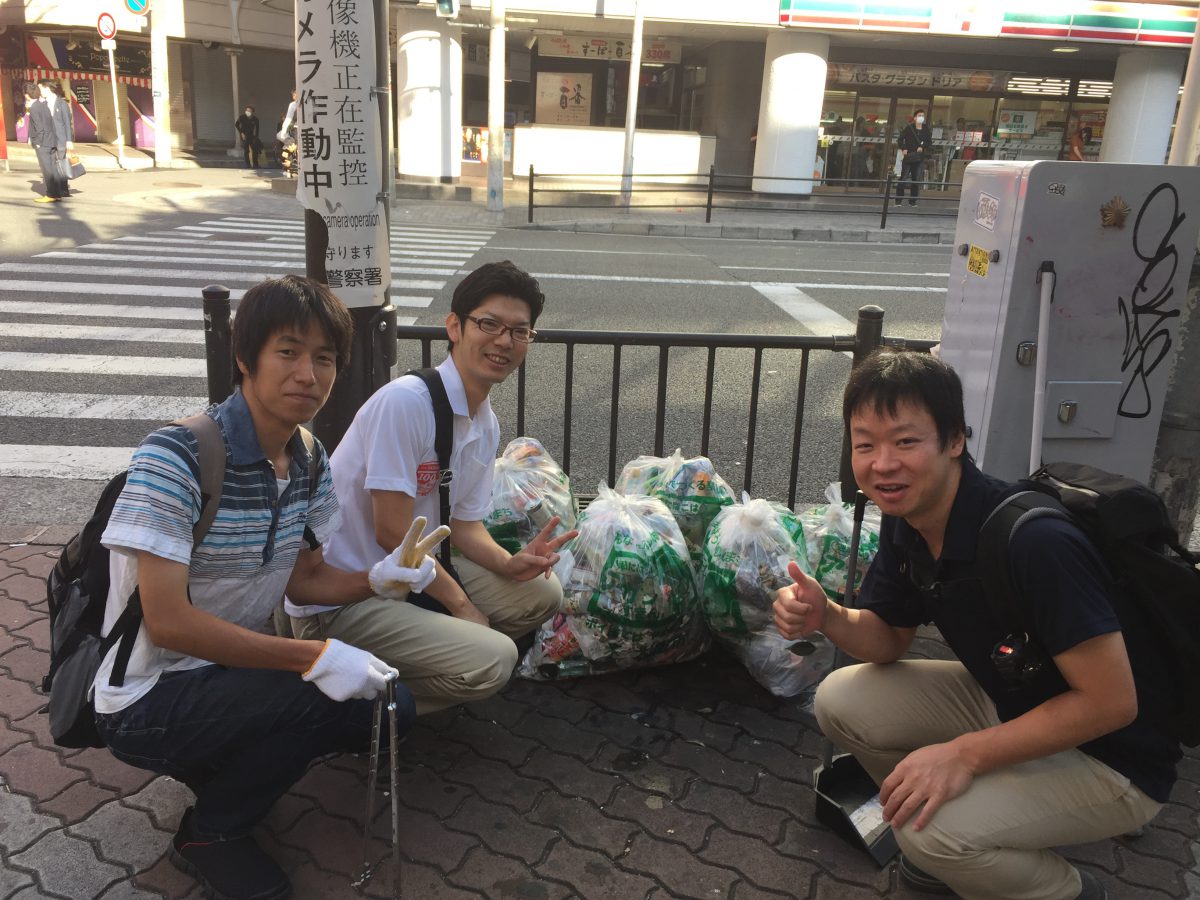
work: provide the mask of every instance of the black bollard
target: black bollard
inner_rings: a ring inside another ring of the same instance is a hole
[[[232,365],[230,292],[227,287],[214,284],[202,288],[208,391],[209,403],[219,404],[229,397],[233,390]]]

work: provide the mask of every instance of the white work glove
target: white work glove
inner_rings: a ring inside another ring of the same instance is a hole
[[[398,548],[373,566],[369,573],[370,586],[377,595],[403,601],[410,592],[421,592],[436,578],[436,566],[433,558],[425,554],[416,567],[402,565],[400,559],[402,548]]]
[[[374,699],[384,690],[389,677],[398,677],[398,672],[368,652],[334,639],[328,639],[323,650],[311,667],[301,676],[304,681],[313,683],[325,694],[332,699],[339,702],[354,698],[363,699]]]

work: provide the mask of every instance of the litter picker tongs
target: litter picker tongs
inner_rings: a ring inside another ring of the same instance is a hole
[[[883,819],[878,787],[856,759],[848,753],[835,757],[833,743],[826,737],[822,764],[814,770],[813,781],[816,798],[815,810],[818,820],[845,839],[865,850],[881,868],[898,852],[899,848],[891,828]],[[853,608],[855,604],[855,582],[858,574],[859,548],[867,498],[861,490],[855,496],[852,534],[847,565],[847,579],[843,606]],[[835,645],[833,671],[847,664],[847,655]]]
[[[396,689],[398,675],[392,674],[387,679],[384,693],[376,700],[374,708],[366,803],[366,815],[363,831],[363,862],[358,878],[351,883],[357,892],[361,893],[386,859],[386,855],[372,863],[370,852],[370,832],[375,812],[383,712],[387,711],[389,743],[389,788],[391,807],[393,897],[397,900],[401,897],[401,863],[399,837],[398,754],[397,710]]]

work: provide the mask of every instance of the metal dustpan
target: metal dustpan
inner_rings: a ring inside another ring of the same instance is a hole
[[[892,829],[883,819],[878,787],[854,757],[848,753],[835,756],[832,742],[826,739],[822,764],[815,768],[813,775],[816,817],[825,825],[851,843],[864,849],[882,869],[899,851]],[[854,588],[858,567],[858,553],[867,498],[861,490],[855,496],[852,534],[847,569],[847,585],[844,599],[847,606],[854,604]],[[833,670],[843,667],[847,656],[835,647]]]

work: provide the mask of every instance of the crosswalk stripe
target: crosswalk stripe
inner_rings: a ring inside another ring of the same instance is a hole
[[[99,295],[104,293],[104,287],[94,282],[70,282],[39,280],[0,279],[0,291],[32,293],[51,293]],[[169,297],[193,299],[198,303],[194,312],[199,312],[201,297],[199,287],[126,283],[112,286],[113,293],[131,296]],[[231,299],[238,300],[244,295],[244,290],[231,290]],[[209,271],[206,275],[206,281],[210,281],[215,276]],[[100,315],[80,310],[76,314]]]
[[[273,240],[260,242],[240,241],[206,241],[198,246],[229,248],[268,248],[272,250],[292,249],[302,253],[305,246],[301,243],[288,243]],[[114,240],[125,242],[133,242],[150,247],[165,245],[184,245],[192,247],[198,247],[196,239],[172,238],[119,237]],[[390,251],[394,255],[399,252],[404,252],[426,256],[464,261],[474,254],[461,251],[428,251],[421,248],[397,248],[393,246]]]
[[[98,304],[75,302],[51,303],[0,299],[0,313],[53,317],[57,319],[65,319],[74,317],[165,320],[202,322],[202,307],[198,301],[196,307],[169,307],[134,305]],[[432,304],[432,297],[400,295],[389,295],[389,303],[400,308],[426,308]],[[240,299],[244,291],[231,291],[231,299]],[[195,296],[199,300],[198,292],[189,291],[188,296]],[[0,279],[0,290],[4,289],[4,282]]]
[[[47,478],[59,479],[106,480],[128,467],[134,448],[30,445],[12,444],[0,446],[0,477]]]
[[[495,230],[468,226],[456,227],[440,226],[424,226],[417,224],[401,224],[393,221],[390,226],[392,231],[427,231],[433,233],[461,233],[473,236],[490,237],[495,234]],[[228,216],[221,221],[230,222],[242,222],[270,226],[284,225],[290,227],[303,228],[303,222],[288,222],[276,219],[242,216]]]
[[[178,329],[145,327],[141,328],[132,328],[117,326],[95,326],[83,325],[20,323],[0,323],[0,337],[47,338],[66,340],[118,341],[125,343],[170,343],[203,344],[205,339],[203,329]],[[198,319],[196,311],[192,311],[192,319]]]
[[[479,248],[488,242],[484,239],[469,239],[454,237],[440,237],[423,235],[414,237],[405,236],[403,240],[410,242],[425,241],[443,246]],[[210,226],[180,226],[174,231],[193,232],[207,235],[216,234],[248,234],[257,235],[262,233],[262,229],[248,227],[229,227],[225,228]],[[302,237],[302,234],[283,234],[279,236],[292,240]]]
[[[85,266],[65,265],[53,267],[55,274],[76,275],[104,274],[130,278],[190,278],[198,282],[210,280],[215,276],[213,270],[147,269],[124,266]],[[280,273],[250,272],[246,273],[226,271],[221,274],[222,280],[256,283],[268,278],[278,277]],[[46,266],[33,263],[1,263],[0,271],[29,272],[45,272]],[[410,289],[440,290],[445,285],[445,281],[412,280],[402,279],[403,285]],[[392,267],[392,273],[406,274],[411,271],[417,274],[438,274],[453,275],[458,270],[410,270],[403,267]],[[123,292],[127,290],[128,285],[121,285],[118,289]],[[199,290],[194,290],[195,295],[199,295]],[[4,283],[0,279],[0,288]]]
[[[450,242],[438,239],[412,237],[404,239],[403,243],[412,246],[430,246],[460,249],[474,252],[486,246],[486,242],[474,242],[467,244],[460,242]],[[267,237],[271,245],[290,244],[297,246],[303,246],[303,242],[296,242],[292,237]]]
[[[153,253],[156,257],[163,248],[161,241],[145,241],[141,243],[122,244],[101,242],[79,246],[74,251],[50,251],[39,254],[34,258],[40,258],[54,254],[79,254],[78,258],[100,257],[99,251],[123,251],[119,259],[133,259],[138,252]],[[445,264],[465,262],[470,256],[455,252],[432,252],[419,249],[407,249],[392,247],[391,252],[392,261],[409,262],[408,257],[417,257],[435,264]],[[223,257],[236,257],[282,259],[286,256],[274,245],[270,245],[271,249],[243,249],[243,242],[234,242],[236,249],[221,250]],[[215,248],[209,246],[207,241],[204,247],[195,247],[195,241],[189,240],[178,246],[172,245],[168,249],[174,254],[202,257],[215,252]],[[298,251],[288,251],[286,258],[304,260],[304,255]]]
[[[262,266],[285,269],[294,268],[296,259],[303,263],[302,257],[293,257],[283,260],[271,262],[256,259],[242,260],[226,257],[196,257],[160,255],[156,254],[153,259],[158,262],[202,263],[210,262],[220,266]],[[93,259],[130,262],[129,255],[101,253],[84,253],[73,251],[51,251],[39,255],[39,258],[70,259]],[[394,274],[412,274],[453,276],[457,274],[459,268],[430,268],[406,266],[399,266],[392,264],[390,271]],[[140,275],[142,271],[129,271],[130,275]],[[37,265],[29,264],[29,268],[24,271],[36,269]],[[44,271],[46,267],[39,267]]]
[[[0,371],[64,374],[109,375],[206,378],[206,360],[174,357],[125,357],[79,354],[28,353],[12,351],[0,351]]]
[[[208,407],[207,397],[135,395],[112,396],[74,393],[53,393],[0,391],[0,407],[8,416],[21,417],[79,419],[146,419],[168,421],[184,417]]]

